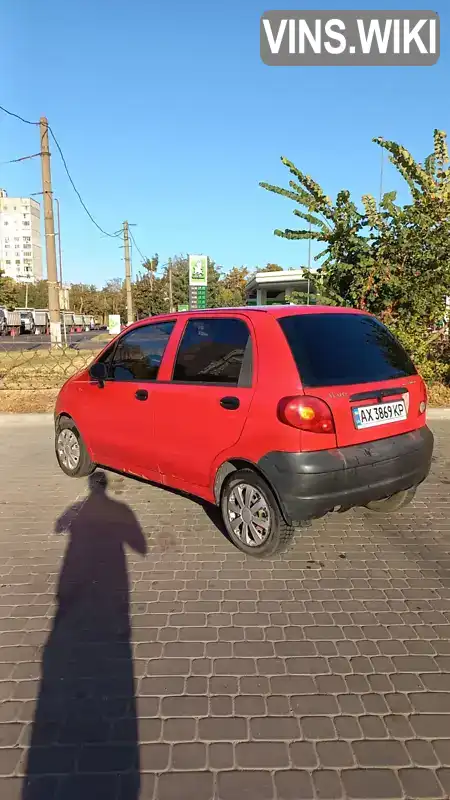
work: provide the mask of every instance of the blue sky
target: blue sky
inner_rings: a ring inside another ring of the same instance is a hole
[[[296,1],[222,0],[78,0],[74,2],[24,0],[2,4],[2,105],[32,120],[46,115],[60,142],[76,184],[93,215],[108,232],[117,230],[125,218],[137,226],[132,230],[143,253],[159,252],[161,262],[179,252],[205,252],[226,269],[243,263],[251,268],[273,261],[290,268],[307,262],[307,243],[282,241],[273,235],[273,228],[296,227],[290,202],[259,189],[259,180],[285,184],[289,175],[278,159],[285,154],[333,195],[341,188],[349,188],[355,197],[379,191],[380,151],[370,140],[377,135],[401,141],[420,159],[431,151],[434,127],[450,131],[448,92],[450,73],[450,9],[444,1],[432,4],[441,17],[441,58],[436,66],[420,68],[279,68],[264,66],[259,57],[259,17],[267,8],[294,9],[302,6]],[[123,252],[116,241],[103,238],[86,216],[68,182],[56,152],[52,160],[54,192],[61,202],[64,279],[98,283],[123,274]],[[39,151],[37,129],[0,114],[0,162]],[[40,164],[38,160],[0,167],[0,184],[10,195],[26,195],[40,191]],[[391,8],[391,3],[306,3],[306,8]],[[390,165],[385,168],[385,189],[402,188]],[[395,2],[395,8],[423,8],[423,2]],[[135,253],[132,269],[137,270],[140,262]]]

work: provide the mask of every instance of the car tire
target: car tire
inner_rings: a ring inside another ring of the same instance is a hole
[[[367,509],[373,512],[380,513],[395,513],[411,503],[415,496],[417,487],[413,487],[409,489],[401,491],[387,498],[369,502],[366,506]]]
[[[55,434],[55,451],[57,460],[60,467],[63,472],[70,477],[74,477],[78,478],[85,477],[93,473],[97,465],[93,463],[81,436],[72,419],[68,417],[64,417],[57,423]]]
[[[233,544],[244,553],[259,558],[268,558],[277,553],[286,550],[292,542],[295,528],[285,522],[278,503],[270,487],[262,477],[251,469],[233,471],[226,479],[222,488],[220,505],[223,521],[228,535]],[[256,514],[251,513],[257,504]]]

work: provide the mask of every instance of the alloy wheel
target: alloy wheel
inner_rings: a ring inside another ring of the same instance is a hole
[[[59,433],[57,441],[57,450],[59,459],[62,465],[68,470],[73,471],[77,468],[80,458],[80,446],[77,438],[75,434],[72,430],[66,428]]]
[[[233,487],[227,501],[227,513],[230,526],[235,536],[244,544],[251,547],[256,547],[262,545],[270,534],[271,524],[271,517],[269,505],[261,491],[250,484],[240,483]]]

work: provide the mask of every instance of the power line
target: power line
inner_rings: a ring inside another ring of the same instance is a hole
[[[117,233],[112,234],[106,231],[99,225],[90,212],[83,200],[73,180],[71,175],[61,147],[51,127],[48,124],[48,129],[55,143],[58,150],[66,172],[70,182],[84,210],[92,222],[102,234],[111,238],[115,238],[121,234],[121,231]],[[8,115],[17,119],[27,124],[34,125],[38,125],[41,123],[29,121],[20,115],[14,113],[2,106],[0,106],[0,110]],[[16,159],[12,161],[3,163],[13,163],[16,161],[26,160],[24,159]]]
[[[32,155],[17,158],[1,162],[0,163],[1,166],[9,164],[21,162],[30,159],[41,156],[41,153],[37,153]]]
[[[7,114],[8,115],[17,119],[18,119],[23,122],[30,125],[34,125],[38,126],[40,122],[34,122],[26,119],[21,116],[10,111],[2,106],[0,106],[0,110]]]
[[[61,159],[70,182],[84,210],[92,222],[102,234],[111,238],[115,238],[121,234],[121,231],[113,234],[106,231],[98,224],[88,209],[81,196],[73,180],[71,175],[61,147],[50,125],[48,128],[59,152]]]
[[[144,257],[136,242],[132,233],[130,229],[129,234],[131,239],[137,251],[141,257],[142,261],[144,262],[148,261],[148,258]]]

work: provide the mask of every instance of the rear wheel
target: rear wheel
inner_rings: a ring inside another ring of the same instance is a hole
[[[60,420],[56,430],[55,439],[55,450],[58,463],[62,471],[67,475],[71,477],[84,477],[89,475],[96,469],[96,465],[92,462],[79,432],[72,419],[67,417]]]
[[[230,474],[224,484],[221,497],[221,512],[226,529],[231,540],[244,553],[261,558],[268,557],[287,548],[291,542],[295,528],[287,524],[283,518],[275,496],[266,481],[250,469],[236,471]]]
[[[366,508],[373,512],[382,513],[392,513],[400,510],[411,503],[415,496],[417,487],[412,487],[412,488],[399,492],[387,498],[369,502],[366,506]]]

